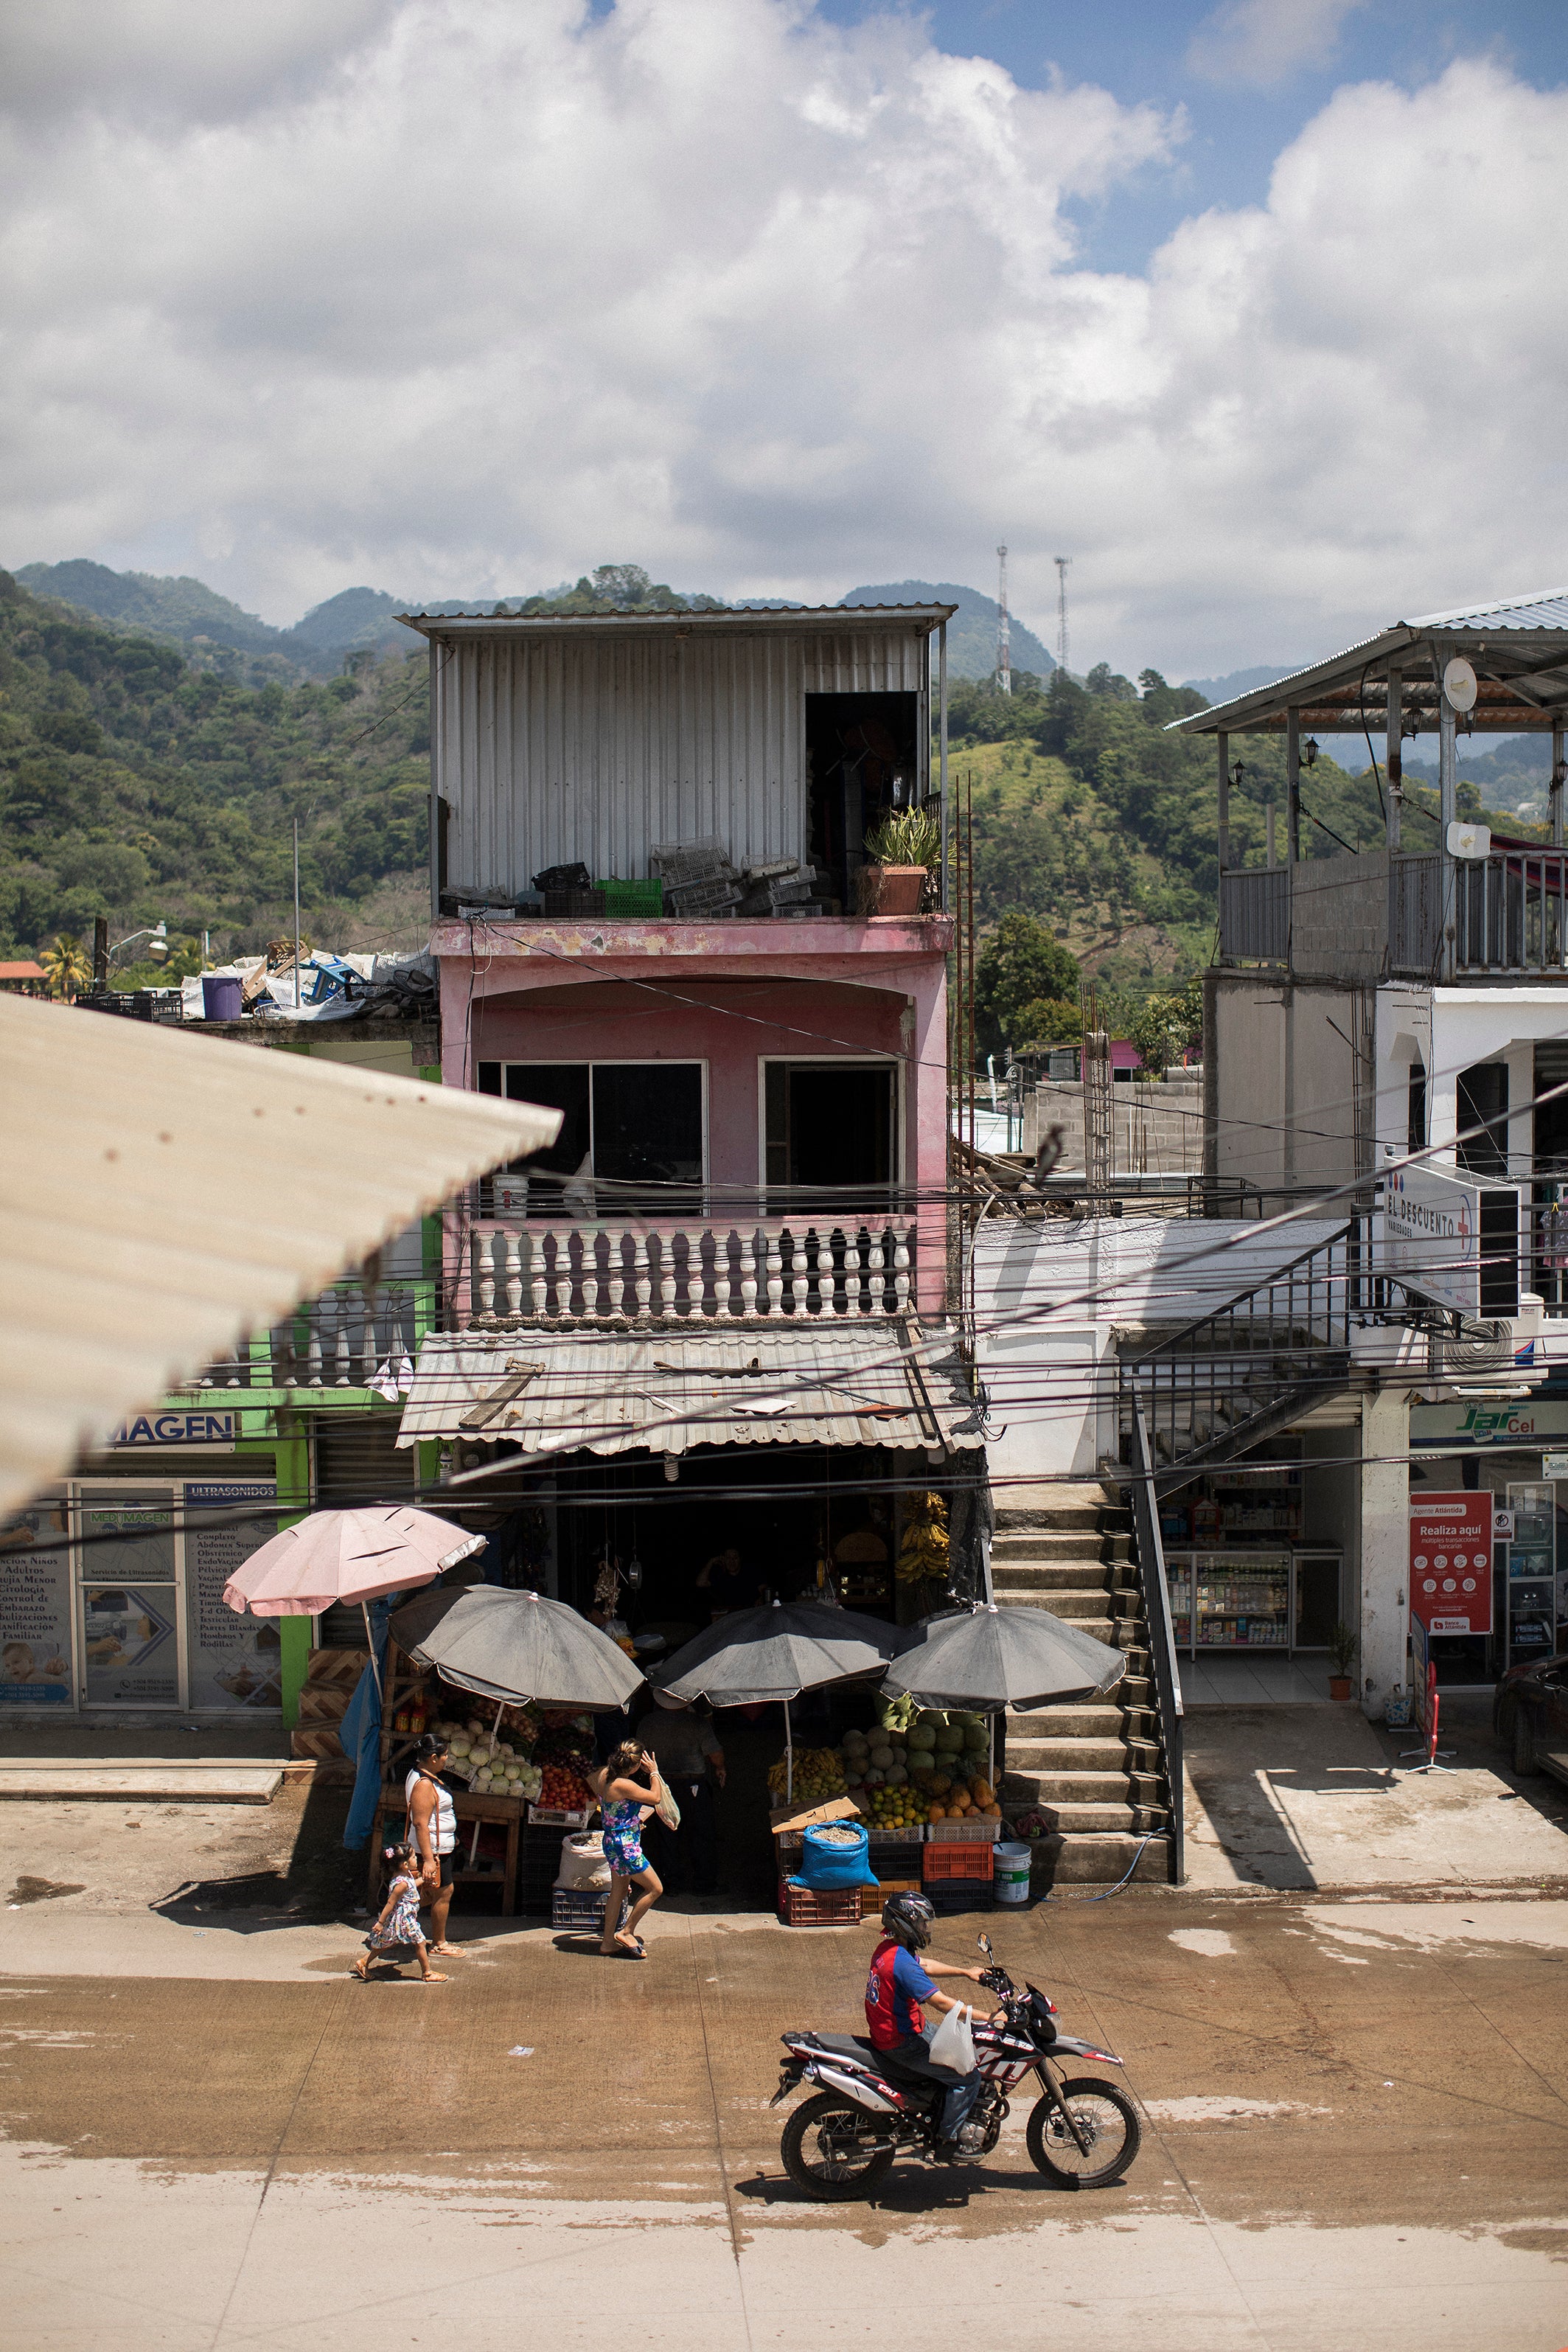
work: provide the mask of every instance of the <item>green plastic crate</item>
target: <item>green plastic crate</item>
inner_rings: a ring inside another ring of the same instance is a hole
[[[663,881],[657,877],[650,880],[619,879],[612,877],[596,880],[594,887],[605,894],[605,912],[611,916],[659,917],[664,913]]]

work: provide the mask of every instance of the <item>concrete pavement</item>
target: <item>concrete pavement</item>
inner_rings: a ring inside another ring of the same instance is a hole
[[[0,2229],[16,2338],[41,2352],[455,2347],[596,2346],[629,2331],[656,2347],[944,2347],[973,2336],[1011,2352],[1064,2326],[1091,2352],[1341,2352],[1347,2344],[1554,2352],[1568,2340],[1568,1905],[1552,1900],[1348,1900],[1131,1891],[1109,1904],[1062,1905],[986,1922],[1003,1958],[1059,1998],[1065,2023],[1122,2052],[1147,2122],[1144,2150],[1123,2187],[1073,2199],[1029,2167],[1019,2111],[989,2162],[963,2171],[900,2167],[877,2206],[804,2206],[782,2175],[771,2096],[782,2025],[853,2026],[872,1930],[786,1932],[756,1916],[654,1912],[647,1966],[602,1961],[538,1929],[482,1929],[444,1987],[349,1982],[350,1929],[233,1913],[192,1940],[153,1946],[135,1916],[62,1896],[0,1915],[0,2089],[7,2141]],[[963,1961],[974,1921],[943,1923],[938,1949]]]

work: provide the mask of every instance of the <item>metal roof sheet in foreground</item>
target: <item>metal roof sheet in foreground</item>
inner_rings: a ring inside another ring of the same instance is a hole
[[[476,1177],[554,1139],[557,1111],[22,997],[0,996],[0,1095],[6,1106],[0,1168],[0,1511],[19,1507],[133,1413],[269,1324]],[[211,1391],[231,1404],[243,1391]]]
[[[570,1450],[610,1455],[644,1448],[674,1456],[701,1445],[816,1444],[976,1448],[985,1444],[977,1410],[951,1334],[911,1332],[907,1349],[896,1321],[870,1318],[753,1323],[727,1329],[591,1332],[530,1330],[431,1334],[422,1347],[397,1444],[438,1437],[515,1444],[525,1456]],[[497,1390],[513,1391],[487,1414],[486,1404]]]

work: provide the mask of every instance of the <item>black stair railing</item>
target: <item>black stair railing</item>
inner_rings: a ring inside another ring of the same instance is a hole
[[[1132,1408],[1130,1482],[1134,1538],[1134,1563],[1150,1657],[1168,1800],[1171,1884],[1185,1884],[1185,1822],[1183,1740],[1183,1704],[1159,1521],[1154,1464],[1142,1405],[1134,1396]]]
[[[1320,1240],[1249,1289],[1119,1365],[1123,1426],[1127,1430],[1140,1408],[1145,1418],[1156,1482],[1163,1492],[1174,1467],[1229,1456],[1278,1423],[1279,1412],[1319,1389],[1325,1397],[1345,1383],[1349,1370],[1352,1320],[1372,1282],[1357,1219]]]

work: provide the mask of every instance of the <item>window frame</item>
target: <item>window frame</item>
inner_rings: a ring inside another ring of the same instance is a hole
[[[759,1190],[766,1202],[770,1196],[787,1196],[793,1188],[788,1184],[771,1185],[768,1172],[768,1075],[770,1068],[841,1070],[849,1067],[866,1067],[890,1070],[893,1075],[891,1122],[892,1131],[891,1168],[886,1186],[891,1204],[903,1194],[905,1187],[907,1104],[904,1058],[894,1054],[804,1055],[769,1054],[758,1055],[758,1168]]]
[[[700,1087],[701,1171],[693,1187],[700,1200],[700,1213],[706,1218],[709,1209],[710,1163],[710,1062],[707,1057],[694,1055],[645,1057],[607,1055],[588,1058],[544,1054],[520,1057],[476,1056],[475,1078],[482,1063],[495,1062],[502,1076],[501,1099],[506,1099],[505,1077],[508,1068],[570,1068],[588,1071],[588,1109],[591,1160],[595,1151],[593,1074],[597,1068],[697,1069]],[[567,1221],[578,1225],[623,1223],[635,1214],[637,1222],[649,1223],[646,1213],[637,1214],[629,1208],[624,1215],[597,1216],[590,1221],[572,1217]],[[527,1206],[522,1211],[493,1209],[491,1215],[498,1223],[517,1216],[538,1222]],[[689,1222],[694,1211],[672,1209],[670,1223]],[[487,1181],[494,1190],[508,1171],[498,1168]],[[521,1172],[527,1182],[526,1166]]]

